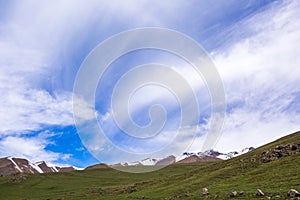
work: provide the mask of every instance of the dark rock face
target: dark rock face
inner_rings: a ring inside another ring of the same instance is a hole
[[[19,173],[21,172],[15,168],[13,163],[7,158],[1,158],[0,161],[0,176],[6,176]]]
[[[59,173],[60,172],[70,172],[76,170],[74,167],[70,166],[71,167],[56,167]]]
[[[177,162],[178,163],[190,163],[201,162],[205,162],[214,161],[221,160],[221,159],[211,156],[206,156],[200,157],[196,155],[191,155],[193,156],[190,156]]]
[[[60,167],[48,166],[46,162],[40,162],[35,164],[31,163],[27,160],[22,158],[14,158],[6,157],[4,158],[0,158],[0,176],[7,176],[19,174],[33,174],[37,173],[58,172],[69,172],[75,170],[75,168],[73,167]]]
[[[39,162],[41,163],[37,164],[40,169],[45,173],[54,172],[67,172],[74,171],[75,169],[75,168],[71,166],[67,167],[50,166],[48,166],[46,162],[42,161],[44,162]]]
[[[38,173],[38,171],[30,165],[29,161],[25,159],[19,158],[12,158],[12,159],[19,167],[22,171],[22,173],[27,173],[31,174]]]
[[[29,164],[28,160],[20,158],[10,158],[4,157],[6,158],[0,158],[0,176],[7,176],[22,173],[27,173],[31,174],[38,173],[38,171]]]
[[[165,158],[158,161],[155,165],[159,165],[157,166],[162,165],[167,165],[172,164],[176,162],[176,160],[175,156],[171,155],[172,156],[169,156]]]
[[[42,162],[38,164],[37,164],[40,169],[45,173],[53,172],[57,172],[57,169],[55,169],[52,167],[47,166],[47,165],[44,161]]]
[[[209,151],[205,151],[204,154],[207,155],[211,156],[216,157],[222,154],[223,153],[221,153],[217,151],[211,150],[207,150]],[[197,153],[200,155],[201,153],[202,152]]]
[[[252,147],[251,147],[250,146],[249,151],[252,151],[256,148]]]

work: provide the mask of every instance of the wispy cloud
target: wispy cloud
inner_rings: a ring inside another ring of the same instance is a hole
[[[134,1],[126,2],[126,6],[122,6],[123,2],[119,1],[92,1],[86,2],[78,0],[71,3],[64,1],[46,1],[42,2],[32,1],[14,3],[10,1],[10,12],[6,12],[0,28],[0,93],[1,97],[0,112],[0,132],[19,132],[38,129],[42,125],[67,125],[72,124],[72,87],[76,72],[85,55],[99,42],[114,33],[136,26],[145,25],[159,26],[164,22],[163,15],[172,15],[171,11],[176,9],[181,4],[170,4],[167,10],[158,17],[157,13],[167,6],[167,2],[152,7],[153,2],[147,1],[138,2]],[[74,58],[78,54],[82,59],[73,64]],[[115,31],[110,29],[113,20],[115,27]]]
[[[8,136],[0,140],[0,155],[1,157],[6,156],[13,156],[17,157],[26,158],[33,162],[41,161],[45,161],[54,162],[58,160],[64,160],[69,159],[71,155],[69,154],[63,154],[58,152],[54,152],[45,150],[46,147],[50,144],[54,144],[55,142],[50,139],[54,134],[55,133],[44,132],[34,137],[30,136],[25,137],[25,136],[20,137],[18,136]]]
[[[223,131],[223,135],[217,146],[218,149],[232,150],[249,146],[259,146],[278,138],[286,134],[296,131],[300,129],[299,104],[300,59],[299,61],[300,27],[299,2],[295,1],[286,1],[283,5],[271,7],[267,10],[239,23],[232,31],[237,29],[242,32],[246,30],[254,33],[250,36],[245,38],[234,44],[222,52],[217,53],[213,57],[223,79],[226,92],[228,108],[226,120]]]
[[[238,21],[224,33],[222,40],[231,42],[211,53],[213,59],[219,71],[224,83],[228,106],[226,120],[222,133],[222,135],[215,148],[225,151],[237,150],[249,146],[258,146],[299,129],[299,93],[298,84],[300,79],[299,62],[298,58],[300,41],[299,26],[300,17],[297,11],[299,8],[299,3],[291,1],[280,4],[275,4],[244,19]],[[202,145],[206,136],[200,133],[205,133],[208,129],[209,121],[200,124],[199,135],[196,139],[190,137],[190,130],[186,130],[186,137],[180,139],[194,143],[189,149],[193,151],[202,150]],[[148,98],[144,102],[141,97],[146,97],[151,94],[146,91],[142,91],[140,96],[133,97],[134,106],[130,107],[131,111],[142,109],[154,99]],[[204,86],[199,84],[194,77],[194,72],[184,68],[176,68],[183,72],[184,76],[190,78],[189,83],[198,89]],[[111,113],[107,112],[101,118],[112,122],[107,125],[111,128],[113,123]],[[161,98],[163,93],[161,91],[151,89],[154,98]],[[109,129],[109,134],[117,134],[118,129]],[[207,100],[201,103],[200,107],[207,108]],[[232,39],[228,39],[237,33],[239,38]],[[100,151],[104,156],[105,143]],[[161,140],[157,140],[158,144],[164,141],[162,136]],[[173,146],[181,147],[180,143]],[[173,153],[179,149],[173,148]],[[133,145],[132,148],[138,148],[138,146]],[[175,133],[170,130],[169,133]]]

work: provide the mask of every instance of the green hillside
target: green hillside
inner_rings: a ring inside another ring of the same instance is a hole
[[[218,161],[202,163],[184,164],[177,164],[169,166],[161,170],[149,173],[139,174],[134,174],[126,173],[110,169],[95,169],[65,173],[57,173],[26,175],[21,175],[9,177],[0,177],[0,199],[10,200],[25,199],[46,199],[50,200],[67,199],[163,199],[230,199],[229,193],[234,190],[238,191],[244,191],[245,195],[236,197],[236,199],[266,199],[266,197],[256,197],[256,189],[260,188],[265,194],[265,196],[270,196],[275,199],[288,199],[287,194],[288,190],[293,188],[300,191],[300,131],[280,139],[241,156],[225,161]],[[204,196],[200,196],[203,186],[209,189],[210,195]]]

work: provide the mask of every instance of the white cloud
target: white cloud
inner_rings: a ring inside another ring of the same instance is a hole
[[[55,96],[51,96],[47,91],[43,90],[36,90],[19,86],[11,90],[4,89],[0,91],[3,95],[0,101],[1,106],[0,107],[0,132],[3,135],[15,133],[23,134],[21,133],[28,131],[39,130],[42,125],[68,125],[73,124],[72,107],[72,100],[69,93],[62,93]]]
[[[217,66],[223,79],[226,92],[228,107],[228,111],[222,137],[216,147],[225,151],[232,150],[237,150],[249,146],[259,146],[300,129],[299,104],[299,100],[300,62],[299,58],[300,40],[300,16],[299,12],[300,4],[296,1],[290,1],[283,6],[267,10],[237,25],[236,29],[243,30],[244,28],[253,32],[253,35],[244,39],[233,45],[224,52],[215,54],[214,59]]]
[[[0,141],[0,157],[7,156],[11,156],[25,158],[33,162],[42,161],[46,161],[53,162],[59,159],[66,159],[70,158],[71,155],[67,154],[56,153],[54,152],[45,150],[45,147],[53,142],[47,138],[54,134],[48,133],[42,133],[44,134],[40,134],[36,137],[26,137],[10,136],[6,137],[1,140]]]
[[[298,115],[292,114],[277,114],[272,117],[270,117],[266,120],[262,119],[262,113],[258,112],[248,112],[245,110],[243,111],[236,111],[228,116],[224,131],[219,142],[216,146],[216,148],[224,152],[232,151],[236,150],[240,150],[246,147],[258,147],[275,140],[286,135],[294,132],[299,131],[299,125],[300,119]]]

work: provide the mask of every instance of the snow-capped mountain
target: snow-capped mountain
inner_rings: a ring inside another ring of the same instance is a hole
[[[208,150],[204,152],[186,152],[181,155],[176,157],[172,155],[165,158],[159,159],[148,158],[141,161],[131,162],[120,163],[112,165],[113,166],[135,166],[142,165],[147,166],[162,165],[166,165],[174,163],[184,163],[199,162],[203,162],[217,160],[224,160],[232,158],[243,154],[253,150],[254,148],[252,147],[248,147],[250,148],[245,148],[239,152],[235,151],[227,153],[221,153],[217,151],[213,150]]]
[[[239,156],[240,155],[244,154],[253,150],[254,150],[254,147],[248,147],[246,148],[245,148],[238,152],[236,151],[231,152],[227,153],[223,154],[225,153],[220,153],[217,157],[223,160],[229,159],[235,157]]]
[[[172,155],[161,159],[149,158],[144,159],[140,161],[130,162],[126,162],[110,165],[114,167],[115,165],[116,167],[123,166],[142,166],[140,165],[147,166],[162,165],[166,165],[171,164],[176,162],[176,157]]]
[[[130,162],[124,162],[111,165],[112,166],[139,166],[137,165],[151,166],[156,165],[156,163],[160,160],[151,158],[147,158],[140,161]]]
[[[57,172],[63,172],[72,171],[76,168],[71,166],[67,167],[63,167],[55,166],[43,161],[35,163],[31,163],[31,162],[23,158],[5,157],[4,158],[0,158],[0,176],[5,176],[17,174],[22,173],[34,174],[38,173]]]
[[[196,156],[200,158],[199,160],[203,160],[211,158],[215,158],[223,160],[229,159],[243,154],[253,150],[255,148],[251,147],[248,147],[250,148],[245,148],[239,152],[235,151],[227,153],[221,153],[217,151],[213,150],[208,150],[204,152],[186,152],[176,158],[176,162],[179,162],[186,159],[190,157],[194,157]],[[193,160],[197,160],[199,159],[195,159]]]
[[[143,165],[154,165],[159,161],[156,159],[149,158],[145,159],[139,162]]]

